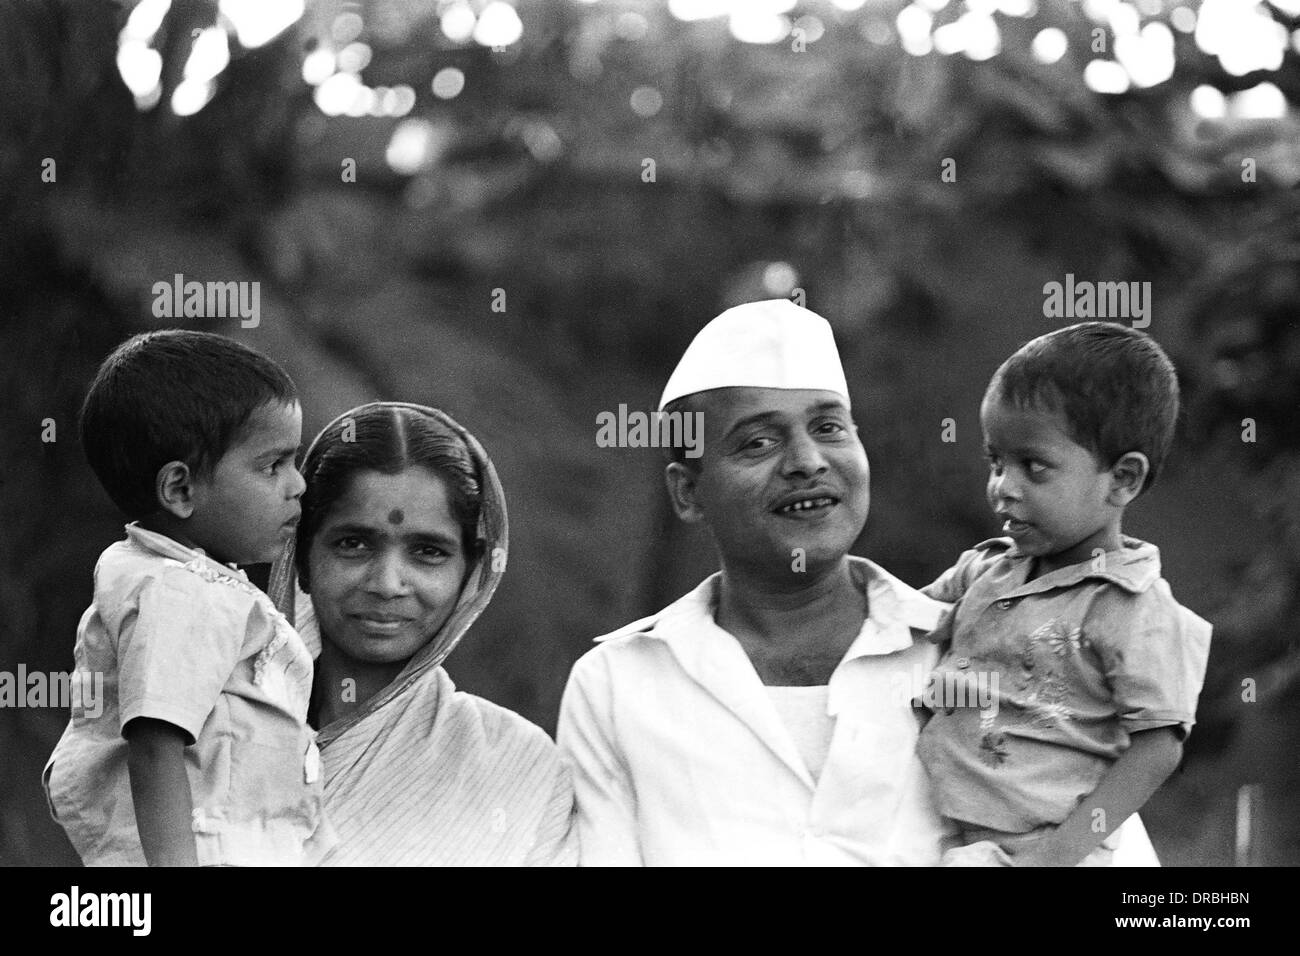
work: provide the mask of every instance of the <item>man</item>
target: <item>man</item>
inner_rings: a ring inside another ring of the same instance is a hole
[[[558,740],[574,769],[583,857],[585,864],[829,864],[928,865],[938,862],[943,832],[914,749],[919,724],[905,691],[935,663],[934,647],[919,638],[934,627],[945,608],[864,559],[847,554],[867,520],[870,468],[850,413],[850,394],[828,322],[784,299],[740,305],[712,320],[688,348],[662,395],[660,410],[703,414],[704,454],[695,460],[679,454],[666,470],[667,488],[679,518],[708,525],[722,570],[659,613],[606,636],[575,665],[562,704]]]
[[[688,348],[662,394],[661,412],[703,415],[704,446],[698,459],[676,450],[665,477],[677,516],[709,527],[722,569],[666,609],[606,636],[575,664],[562,703],[557,740],[574,772],[583,865],[935,865],[948,835],[931,801],[928,780],[914,752],[920,723],[910,703],[938,656],[924,636],[947,609],[871,562],[847,553],[867,521],[870,469],[850,413],[850,396],[829,323],[783,299],[734,307],[707,324]],[[1129,823],[1115,862],[1137,865],[1156,862],[1136,816]]]

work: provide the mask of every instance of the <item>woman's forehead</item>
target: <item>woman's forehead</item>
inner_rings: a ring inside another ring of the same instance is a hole
[[[425,524],[433,525],[456,524],[450,505],[446,481],[430,469],[416,466],[392,475],[372,470],[359,471],[351,477],[345,491],[334,504],[326,520],[329,524],[356,522],[385,526],[400,526],[409,531]]]

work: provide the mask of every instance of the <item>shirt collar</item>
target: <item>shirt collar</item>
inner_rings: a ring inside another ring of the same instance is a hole
[[[186,565],[196,561],[201,567],[210,569],[245,583],[249,583],[245,572],[231,565],[226,565],[209,556],[201,549],[189,547],[166,535],[144,528],[137,522],[131,522],[125,526],[126,537],[136,546],[165,558],[176,560]]]
[[[904,583],[876,564],[864,558],[850,555],[848,559],[855,582],[868,598],[868,615],[861,630],[845,655],[844,661],[862,656],[889,654],[910,647],[914,642],[913,630],[927,632],[933,630],[948,605],[930,598]],[[690,592],[658,613],[634,622],[596,640],[602,641],[625,635],[638,634],[663,640],[671,644],[690,642],[699,632],[701,626],[717,627],[713,615],[721,573],[715,573]]]
[[[913,631],[929,632],[935,628],[948,605],[928,597],[895,577],[880,566],[864,558],[850,557],[851,565],[859,588],[864,588],[868,599],[868,616],[859,635],[847,652],[845,660],[867,655],[888,654],[908,648],[914,643]]]
[[[1013,545],[1004,556],[1016,564],[1022,583],[1015,591],[1025,594],[1072,586],[1089,579],[1108,581],[1134,594],[1144,592],[1160,578],[1161,568],[1158,549],[1155,545],[1123,535],[1120,549],[1107,552],[1095,558],[1062,568],[1028,582],[1023,580],[1028,573],[1032,557],[1022,553]]]

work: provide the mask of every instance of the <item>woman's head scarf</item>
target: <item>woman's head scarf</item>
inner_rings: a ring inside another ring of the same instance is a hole
[[[444,425],[462,440],[474,464],[480,489],[480,505],[476,534],[477,546],[454,610],[438,632],[415,654],[392,682],[353,713],[321,729],[317,741],[322,747],[367,716],[404,693],[443,662],[489,603],[505,570],[508,541],[507,515],[504,494],[494,467],[480,443],[466,430],[442,411],[423,405],[400,402],[372,402],[343,413],[323,428],[312,442],[304,462],[326,441],[339,441],[340,427],[349,419],[376,408],[410,410],[429,417]],[[273,567],[268,590],[277,607],[292,618],[297,590],[295,565],[296,540],[292,538]]]

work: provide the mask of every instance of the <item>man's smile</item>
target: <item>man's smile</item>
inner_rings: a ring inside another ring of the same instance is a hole
[[[827,513],[840,502],[840,497],[827,488],[815,488],[807,490],[789,493],[778,499],[772,511],[780,516],[795,518],[816,517]]]

